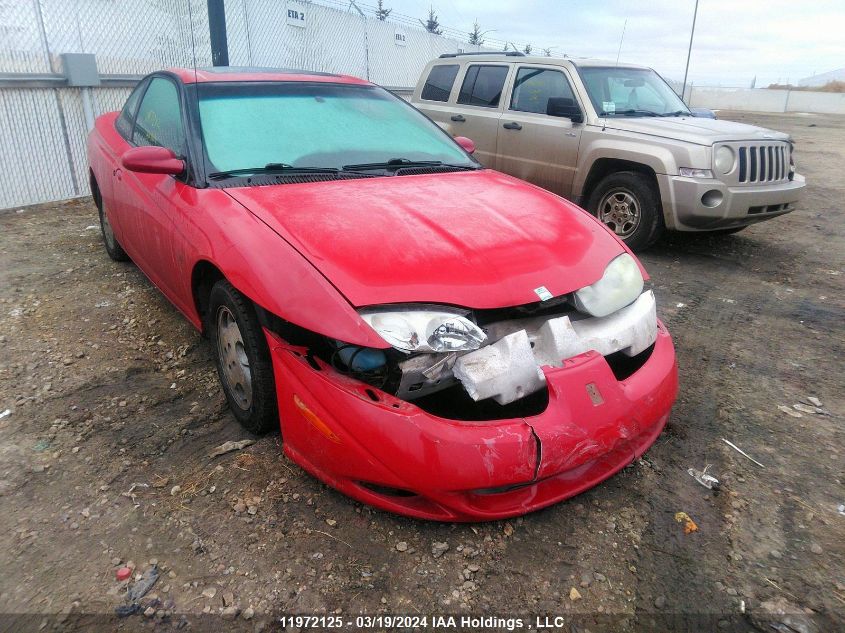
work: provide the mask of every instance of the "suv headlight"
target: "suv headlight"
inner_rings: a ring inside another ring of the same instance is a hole
[[[642,293],[644,282],[641,272],[634,258],[629,253],[624,253],[615,258],[609,263],[600,279],[596,282],[579,290],[574,293],[575,302],[578,310],[596,317],[606,316],[630,304]]]
[[[416,309],[369,309],[360,313],[361,317],[387,342],[396,349],[406,352],[444,352],[477,350],[486,340],[486,334],[465,316],[468,312],[444,307],[433,309],[424,308]]]
[[[714,157],[714,164],[717,171],[721,174],[727,174],[733,170],[736,160],[735,154],[731,148],[727,146],[721,146],[716,149]]]

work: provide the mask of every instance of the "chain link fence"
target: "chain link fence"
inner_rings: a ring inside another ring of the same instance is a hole
[[[0,209],[89,194],[85,142],[94,117],[120,108],[135,82],[144,74],[167,67],[211,67],[212,54],[207,0],[0,0],[0,163]],[[323,0],[319,3],[296,0],[224,0],[229,59],[232,66],[267,66],[349,74],[395,89],[411,89],[427,61],[444,53],[503,49],[503,41],[488,48],[468,44],[468,34],[446,28],[441,36],[427,32],[415,18],[394,14],[384,21],[378,20],[375,6],[344,0]],[[95,54],[100,87],[68,87],[62,57],[65,52]]]

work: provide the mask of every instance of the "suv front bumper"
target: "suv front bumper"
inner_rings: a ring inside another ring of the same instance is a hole
[[[683,231],[702,231],[733,228],[744,226],[776,217],[792,211],[802,195],[805,185],[805,178],[796,173],[793,180],[780,183],[751,186],[730,186],[715,179],[697,179],[678,176],[657,175],[664,209],[664,216],[668,228]],[[710,205],[704,204],[708,196]]]

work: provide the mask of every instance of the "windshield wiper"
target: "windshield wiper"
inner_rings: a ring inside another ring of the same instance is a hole
[[[691,114],[689,111],[679,110],[676,111],[662,114],[661,116],[666,117],[687,116]]]
[[[614,114],[620,115],[618,114],[629,116],[643,115],[644,116],[661,116],[660,114],[653,111],[648,110],[636,109],[628,109],[626,110],[618,111]]]
[[[340,172],[337,168],[317,167],[297,167],[283,163],[269,163],[262,167],[242,168],[210,173],[208,177],[215,180],[249,174],[287,173],[290,174],[313,174],[315,173],[336,174]]]
[[[392,158],[383,162],[379,162],[356,164],[352,164],[343,166],[344,170],[352,171],[374,169],[398,169],[408,167],[449,167],[457,169],[464,169],[468,170],[477,169],[473,166],[465,165],[446,164],[441,161],[419,161],[406,158]]]

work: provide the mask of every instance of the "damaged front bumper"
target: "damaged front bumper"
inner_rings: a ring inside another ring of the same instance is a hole
[[[548,404],[542,413],[528,417],[478,422],[452,420],[434,415],[415,405],[338,372],[268,330],[264,330],[272,352],[285,453],[314,476],[354,498],[386,510],[419,518],[460,521],[489,520],[524,514],[578,494],[610,476],[640,456],[654,441],[666,423],[678,389],[674,349],[668,331],[657,321],[656,338],[646,361],[633,373],[620,381],[600,352],[590,350],[541,370],[548,392]]]

